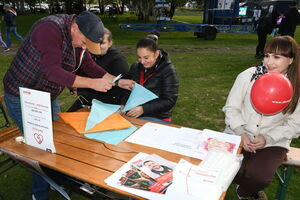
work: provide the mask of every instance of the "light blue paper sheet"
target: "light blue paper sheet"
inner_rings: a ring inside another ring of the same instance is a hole
[[[149,90],[139,84],[135,83],[133,90],[132,90],[130,95],[123,110],[121,111],[125,112],[135,107],[145,103],[154,99],[158,98],[158,96]]]
[[[92,102],[91,112],[90,113],[86,124],[85,131],[87,131],[92,128],[97,124],[102,121],[109,116],[115,112],[120,108],[120,105],[116,105],[103,103],[102,102],[95,99],[93,99]]]
[[[92,139],[99,140],[105,142],[109,144],[117,145],[118,143],[122,141],[127,137],[134,131],[137,129],[135,126],[131,126],[130,128],[118,130],[105,131],[101,132],[91,133],[85,134],[85,137]]]

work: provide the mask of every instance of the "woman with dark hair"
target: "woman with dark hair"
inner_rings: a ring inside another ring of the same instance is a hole
[[[244,158],[240,169],[234,180],[238,185],[236,190],[239,199],[249,199],[249,197],[256,199],[268,199],[262,190],[270,184],[277,168],[281,165],[289,149],[290,145],[292,139],[299,137],[300,133],[300,123],[299,119],[300,115],[299,96],[300,85],[299,74],[299,52],[297,43],[291,36],[281,36],[274,38],[267,43],[264,50],[265,53],[262,65],[249,68],[238,75],[227,99],[226,105],[223,108],[225,115],[226,128],[224,132],[241,136],[243,147],[243,152]],[[251,104],[250,93],[252,86],[257,78],[267,72],[276,72],[285,75],[290,81],[293,87],[293,96],[288,106],[281,112],[271,115],[263,115],[255,110]]]
[[[178,95],[178,86],[179,88],[178,80],[175,69],[170,60],[167,53],[162,49],[159,48],[157,44],[153,39],[147,38],[143,38],[137,43],[136,47],[136,51],[138,58],[137,62],[133,63],[128,74],[129,78],[133,80],[146,88],[156,94],[158,98],[136,107],[129,110],[125,115],[136,118],[142,118],[150,121],[154,121],[162,123],[171,123],[171,110],[174,106],[176,102]],[[130,94],[126,94],[123,101],[124,105],[129,95]]]

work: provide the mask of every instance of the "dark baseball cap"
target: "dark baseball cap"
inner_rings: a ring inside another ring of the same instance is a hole
[[[12,7],[8,4],[4,4],[3,9],[7,9]]]
[[[85,11],[81,13],[76,17],[76,24],[78,25],[79,29],[81,32],[86,38],[86,44],[87,48],[92,54],[99,55],[101,54],[100,43],[101,43],[104,32],[104,26],[100,18],[94,14],[88,11]]]

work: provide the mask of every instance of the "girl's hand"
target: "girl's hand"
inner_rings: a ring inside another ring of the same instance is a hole
[[[256,136],[252,141],[251,144],[251,148],[253,148],[255,150],[264,148],[265,144],[266,144],[266,140],[265,140],[264,136],[258,135],[260,136]]]
[[[126,113],[126,115],[130,117],[137,118],[143,114],[144,113],[143,108],[142,106],[138,106],[134,108],[133,108]]]
[[[241,137],[241,138],[243,145],[243,149],[246,151],[255,153],[255,149],[253,149],[252,144],[252,142],[249,135],[245,133],[244,133],[240,135]]]
[[[132,90],[134,86],[135,82],[135,81],[128,79],[120,79],[118,82],[118,86],[121,88],[129,90]]]

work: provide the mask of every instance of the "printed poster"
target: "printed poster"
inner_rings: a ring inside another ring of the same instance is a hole
[[[51,106],[50,93],[40,91],[31,89],[23,88],[19,87],[22,115],[24,135],[26,144],[39,148],[52,153],[55,153],[54,141],[53,140],[52,117]]]

